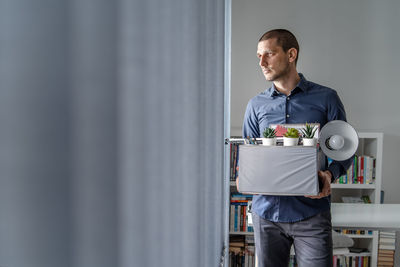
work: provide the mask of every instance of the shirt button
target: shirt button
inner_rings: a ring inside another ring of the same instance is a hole
[[[287,97],[287,100],[290,100],[290,97]]]
[[[286,117],[289,118],[290,116],[291,115],[287,114]]]

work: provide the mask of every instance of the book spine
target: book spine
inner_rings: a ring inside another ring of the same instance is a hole
[[[234,144],[230,143],[230,181],[232,181],[233,173],[233,145]]]
[[[238,212],[237,216],[238,220],[237,218],[238,223],[237,227],[237,231],[241,231],[242,227],[241,229],[242,223],[242,210],[241,206],[238,206]]]
[[[362,184],[363,184],[364,176],[364,156],[361,156],[360,159],[360,176],[359,183]]]
[[[238,220],[237,222],[238,214],[238,206],[236,205],[234,205],[235,212],[233,213],[235,214],[234,219],[234,231],[237,232],[238,230]]]
[[[365,156],[364,159],[364,182],[365,184],[369,184],[370,179],[369,174],[369,166],[370,158],[369,156]]]
[[[351,165],[347,171],[346,170],[347,179],[347,183],[350,184],[351,182]]]
[[[374,167],[373,164],[375,159],[372,157],[370,157],[369,160],[368,169],[369,183],[372,184],[373,182],[373,173],[374,169],[373,171]]]
[[[242,216],[241,221],[242,222],[241,227],[241,231],[243,231],[244,232],[246,228],[246,207],[244,206],[240,207],[242,208],[241,213]]]
[[[230,229],[229,227],[230,231],[234,231],[234,219],[235,211],[235,207],[234,205],[230,205]]]
[[[368,165],[367,167],[368,161],[369,156],[368,158],[368,156],[364,156],[364,184],[366,184],[367,180],[366,182],[367,178],[367,171],[368,171],[367,169]]]
[[[235,147],[235,151],[234,166],[234,179],[232,180],[236,180],[236,179],[238,176],[238,169],[237,171],[239,156],[239,145],[236,144]]]
[[[373,173],[372,178],[375,179],[376,177],[376,159],[374,159],[373,162]]]
[[[358,163],[357,165],[358,161],[358,157],[356,156],[355,155],[354,159],[353,163],[354,162],[353,166],[354,164],[353,169],[354,167],[353,171],[354,169],[353,178],[353,183],[356,184],[357,182],[357,177]]]

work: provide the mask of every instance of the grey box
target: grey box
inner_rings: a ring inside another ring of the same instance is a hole
[[[319,163],[318,147],[290,146],[273,146],[251,145],[239,145],[239,159],[238,188],[240,193],[272,195],[317,195],[319,191],[318,175]]]

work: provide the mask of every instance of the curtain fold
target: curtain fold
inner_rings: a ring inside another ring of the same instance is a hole
[[[223,142],[223,52],[223,1],[171,1],[160,3],[156,1],[148,1],[141,3],[122,1],[121,11],[122,27],[120,56],[122,69],[120,75],[121,87],[119,112],[123,127],[120,138],[121,168],[120,201],[126,211],[121,222],[122,233],[130,230],[133,234],[122,236],[122,267],[137,259],[143,260],[137,266],[159,266],[167,263],[171,266],[215,266],[219,263],[223,241]],[[156,257],[141,257],[151,250]],[[139,23],[144,27],[130,27]],[[142,222],[137,221],[138,215],[142,218]],[[132,203],[139,203],[130,209]],[[151,240],[159,240],[156,244]],[[137,234],[143,238],[136,238]]]

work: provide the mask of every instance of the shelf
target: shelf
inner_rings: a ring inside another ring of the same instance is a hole
[[[374,184],[331,184],[331,188],[333,189],[337,188],[338,189],[375,189],[376,187],[376,185]]]
[[[335,253],[332,255],[340,256],[338,255],[343,256],[353,256],[351,257],[357,256],[355,257],[360,256],[371,256],[371,253],[369,252],[362,252],[360,253],[353,253],[339,254],[335,254]]]
[[[254,232],[229,232],[230,235],[254,235]]]
[[[364,239],[371,239],[375,237],[371,234],[372,235],[365,235],[349,234],[343,234],[351,238]]]

